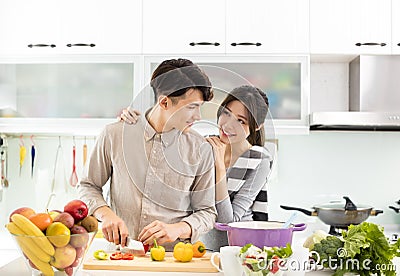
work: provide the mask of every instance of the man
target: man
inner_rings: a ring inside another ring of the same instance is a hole
[[[190,129],[193,123],[200,118],[200,107],[203,102],[211,100],[213,96],[210,81],[201,69],[190,61],[185,59],[173,59],[162,62],[153,73],[151,83],[156,103],[136,125],[130,125],[119,122],[106,126],[97,141],[90,158],[86,175],[81,181],[78,189],[81,199],[87,203],[90,212],[102,222],[102,233],[107,240],[123,246],[128,236],[139,239],[146,244],[152,244],[155,238],[159,244],[165,244],[169,250],[176,241],[188,239],[195,241],[202,234],[211,229],[216,218],[215,201],[215,182],[213,158],[211,146],[198,134]],[[110,207],[102,196],[102,188],[110,178]]]

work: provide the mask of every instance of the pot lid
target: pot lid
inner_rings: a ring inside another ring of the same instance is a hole
[[[334,203],[331,203],[315,205],[313,208],[316,209],[335,210],[347,211],[345,209],[345,203],[337,202]],[[370,209],[373,209],[373,207],[369,205],[359,205],[358,203],[356,210],[359,211]]]

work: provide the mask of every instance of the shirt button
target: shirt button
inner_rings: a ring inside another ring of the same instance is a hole
[[[145,215],[142,217],[145,219],[148,217]]]

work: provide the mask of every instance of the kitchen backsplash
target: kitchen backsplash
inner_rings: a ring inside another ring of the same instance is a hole
[[[284,220],[290,216],[291,212],[280,209],[279,204],[289,205],[309,209],[315,204],[328,202],[334,200],[341,199],[345,195],[349,196],[356,204],[367,204],[372,206],[376,209],[383,209],[384,213],[376,217],[370,217],[369,221],[387,224],[400,223],[400,215],[387,207],[400,199],[400,133],[396,132],[313,132],[309,135],[299,136],[284,136],[278,137],[278,149],[277,172],[273,174],[269,189],[270,220]],[[3,197],[0,203],[0,225],[3,225],[10,211],[20,206],[30,206],[38,210],[44,210],[50,195],[54,166],[58,144],[58,137],[40,138],[35,139],[36,157],[33,178],[31,178],[29,149],[20,176],[19,172],[19,138],[8,139],[9,167],[9,187],[3,191]],[[72,170],[72,153],[73,139],[69,137],[61,137],[62,152],[63,162],[58,161],[55,188],[55,194],[50,203],[49,209],[59,209],[70,199],[77,196],[75,189],[70,186],[69,181]],[[78,177],[82,176],[83,169],[82,150],[84,142],[84,138],[78,137],[75,140],[77,152],[76,160]],[[308,217],[300,213],[295,221],[316,221],[316,217]],[[88,152],[93,148],[94,137],[87,137]],[[30,140],[28,136],[24,140],[26,146],[30,148]]]

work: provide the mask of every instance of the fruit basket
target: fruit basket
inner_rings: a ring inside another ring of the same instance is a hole
[[[66,275],[70,276],[75,275],[83,261],[85,256],[97,232],[98,222],[93,216],[88,216],[87,207],[81,200],[75,200],[65,205],[64,212],[58,211],[53,211],[45,213],[36,213],[32,208],[24,207],[15,210],[11,213],[9,222],[5,225],[23,256],[27,266],[30,270],[32,275],[42,275],[46,276],[61,275]],[[73,205],[72,209],[68,208]]]
[[[66,275],[70,276],[75,275],[76,272],[80,267],[84,259],[86,253],[92,242],[96,232],[88,232],[90,233],[74,234],[69,236],[65,235],[53,236],[29,236],[25,235],[11,234],[13,238],[24,257],[26,264],[31,271],[33,276],[42,275],[48,276],[53,275]],[[53,241],[64,242],[68,241],[66,245],[62,247],[56,247],[50,242],[51,238]]]

